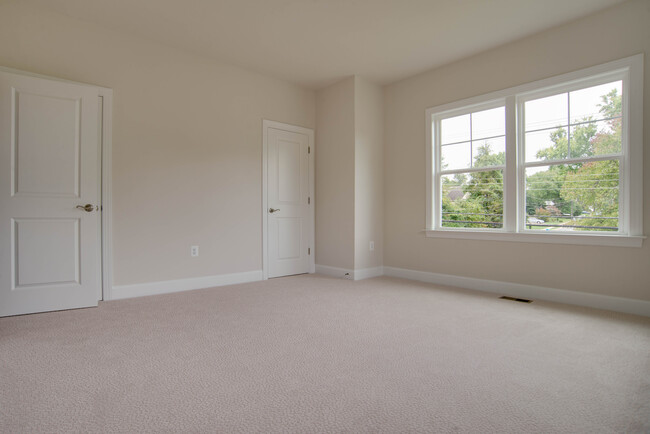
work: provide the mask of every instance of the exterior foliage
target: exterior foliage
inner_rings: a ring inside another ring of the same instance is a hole
[[[561,160],[616,154],[621,152],[621,97],[615,89],[601,97],[599,122],[590,117],[582,119],[568,130],[565,126],[559,127],[548,134],[552,145],[538,152],[536,156],[538,160],[549,161],[549,165],[526,177],[526,210],[529,228],[576,230],[617,230],[619,202],[619,165],[617,159],[570,164],[566,164]],[[503,221],[503,170],[488,170],[442,177],[442,227],[487,228],[501,228]],[[504,166],[505,162],[504,152],[492,153],[489,142],[476,150],[472,167]]]

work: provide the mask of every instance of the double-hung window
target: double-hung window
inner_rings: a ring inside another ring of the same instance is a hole
[[[640,246],[642,242],[642,114],[643,56],[639,55],[580,71],[427,110],[427,236],[542,242]]]

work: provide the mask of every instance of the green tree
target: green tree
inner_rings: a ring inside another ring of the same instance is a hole
[[[442,184],[443,196],[442,201],[443,221],[444,227],[466,227],[473,228],[498,227],[502,224],[503,204],[503,175],[501,170],[489,170],[481,172],[475,172],[468,174],[457,174],[452,177],[443,177]],[[474,167],[486,167],[505,164],[505,153],[493,154],[489,143],[477,148],[473,163]]]
[[[597,128],[595,123],[590,123],[576,126],[572,128],[570,142],[565,128],[561,127],[551,133],[550,138],[553,144],[551,147],[539,151],[536,155],[539,160],[559,160],[567,158],[579,158],[593,155],[591,140],[596,134]],[[592,118],[587,118],[582,121],[588,121]]]
[[[479,204],[484,212],[483,221],[503,224],[503,174],[502,170],[489,170],[487,171],[475,172],[471,173],[470,180],[464,188],[464,191],[469,194],[470,199]],[[505,164],[505,155],[503,152],[495,154],[491,153],[491,148],[488,143],[477,148],[477,152],[474,158],[474,167],[486,167]]]
[[[579,214],[583,209],[575,203],[560,201],[562,187],[566,178],[568,170],[565,166],[551,166],[548,170],[535,173],[527,177],[527,190],[526,211],[528,215],[536,215],[538,210],[544,208],[548,202],[554,202],[563,214]]]
[[[600,105],[600,113],[604,115],[607,118],[613,118],[620,117],[622,113],[622,96],[618,94],[617,89],[612,89],[608,94],[601,96],[602,103]],[[618,119],[619,124],[621,119]]]
[[[596,216],[617,216],[618,212],[618,199],[619,167],[618,160],[608,160],[606,161],[590,162],[583,164],[579,170],[573,173],[568,174],[562,188],[561,195],[568,200],[575,200],[591,211]]]
[[[575,224],[556,214],[579,216],[585,210],[591,212],[588,219],[580,219],[578,224],[586,226],[612,226],[614,220],[603,217],[618,217],[618,160],[572,164],[550,164],[547,170],[535,173],[527,177],[526,208],[528,215],[543,213],[552,221]],[[443,196],[442,201],[443,225],[449,227],[499,227],[503,221],[503,171],[489,170],[444,177],[442,182]],[[537,156],[540,160],[559,161],[569,158],[577,158],[621,152],[621,96],[614,90],[603,96],[600,107],[601,119],[606,119],[607,128],[599,130],[598,125],[591,117],[582,119],[582,124],[572,127],[569,139],[566,127],[559,127],[550,133],[551,146],[538,152]],[[489,143],[477,148],[472,167],[491,167],[505,164],[505,153],[492,153]]]
[[[585,208],[597,213],[609,212],[618,206],[613,196],[617,196],[617,189],[610,180],[618,178],[618,165],[611,161],[583,164],[551,165],[547,171],[535,173],[527,178],[527,213],[530,215],[545,207],[550,200],[565,214],[577,215]],[[580,120],[585,123],[571,128],[570,140],[565,127],[560,127],[551,133],[549,137],[553,145],[538,152],[536,156],[542,160],[561,160],[567,158],[578,158],[620,152],[620,129],[621,97],[614,88],[609,94],[601,96],[600,113],[607,120],[609,131],[599,133],[597,124],[591,116]]]
[[[539,209],[545,209],[547,203],[551,202],[560,210],[562,214],[571,215],[579,214],[583,208],[581,204],[567,197],[562,198],[562,190],[567,176],[579,170],[582,164],[569,164],[565,165],[553,165],[546,171],[536,173],[527,178],[528,187],[527,192],[526,210],[529,215],[535,215]],[[568,158],[579,158],[593,155],[591,139],[596,135],[597,127],[595,123],[588,123],[572,127],[570,140],[566,128],[561,127],[550,133],[550,139],[553,145],[537,152],[536,157],[541,160],[562,160]],[[587,118],[583,120],[588,122],[592,118]]]
[[[616,227],[615,220],[607,217],[618,217],[619,175],[619,165],[618,160],[604,160],[606,161],[589,162],[584,164],[574,172],[567,175],[561,193],[562,198],[578,202],[591,211],[591,218],[583,220],[582,224],[586,226],[599,226]],[[622,98],[615,89],[606,95],[602,96],[602,102],[600,106],[600,114],[609,119],[606,122],[608,128],[595,134],[590,140],[592,155],[603,155],[617,153],[621,151],[621,141],[622,123],[620,118],[622,103]]]

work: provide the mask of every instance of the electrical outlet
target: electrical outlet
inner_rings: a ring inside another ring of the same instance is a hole
[[[199,255],[199,246],[191,246],[191,256],[194,257],[198,257]]]
[[[374,241],[370,241],[369,244],[369,249],[370,251],[374,251],[375,247],[375,245]]]

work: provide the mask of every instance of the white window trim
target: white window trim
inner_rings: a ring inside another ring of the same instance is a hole
[[[642,223],[643,217],[642,201],[643,197],[643,53],[630,57],[483,95],[430,108],[425,111],[426,139],[426,213],[425,231],[426,237],[525,242],[632,247],[641,247],[644,239]],[[627,147],[624,152],[621,178],[622,194],[620,198],[621,228],[617,233],[541,233],[526,230],[522,204],[525,199],[525,191],[519,186],[518,177],[523,176],[523,141],[516,135],[523,134],[522,128],[517,128],[516,109],[525,100],[553,93],[554,89],[566,90],[575,82],[575,87],[583,87],[590,82],[598,82],[611,77],[623,77],[630,84],[624,88],[623,127],[623,142]],[[439,160],[439,147],[433,147],[432,120],[434,115],[456,110],[466,112],[474,106],[483,107],[499,101],[506,103],[506,168],[504,172],[504,225],[502,229],[446,228],[435,225],[440,219],[437,203],[437,195],[439,191],[439,177],[434,175],[434,166]],[[509,143],[513,138],[517,138],[517,144]]]

